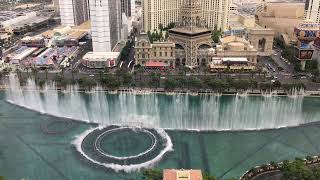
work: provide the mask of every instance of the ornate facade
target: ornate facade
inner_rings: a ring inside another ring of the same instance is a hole
[[[250,63],[254,65],[257,64],[257,59],[258,51],[247,41],[245,39],[234,36],[228,36],[220,39],[220,43],[216,48],[216,56],[219,57],[234,57],[239,58],[239,57],[243,58],[247,58]]]
[[[181,10],[180,18],[179,22],[175,28],[169,30],[169,40],[173,42],[184,49],[186,57],[185,58],[185,65],[190,68],[194,68],[199,65],[198,54],[198,50],[201,45],[206,45],[210,47],[212,42],[211,35],[211,29],[206,28],[206,24],[204,20],[201,15],[201,9],[200,0],[184,0]]]
[[[153,31],[158,29],[159,23],[166,27],[170,23],[174,22],[178,22],[180,17],[180,11],[184,0],[143,0],[142,9],[143,7],[143,14],[142,14],[144,30],[146,31]],[[201,17],[206,21],[209,28],[214,30],[214,28],[223,30],[227,29],[228,20],[229,12],[229,4],[231,0],[200,0],[201,10]]]
[[[273,42],[275,33],[274,30],[269,28],[256,27],[254,28],[249,29],[248,35],[248,39],[251,44],[258,50],[258,55],[263,56],[271,56],[273,53]]]
[[[171,42],[157,42],[151,43],[146,33],[141,33],[137,38],[135,46],[135,63],[136,65],[147,66],[148,62],[160,63],[165,67],[169,66],[174,67],[175,67],[175,44]]]

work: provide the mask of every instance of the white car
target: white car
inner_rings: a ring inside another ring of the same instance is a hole
[[[90,75],[89,76],[89,77],[93,77],[96,76],[92,74]]]

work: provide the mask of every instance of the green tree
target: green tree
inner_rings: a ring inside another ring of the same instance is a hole
[[[319,179],[320,177],[320,168],[318,167],[316,167],[312,169],[313,173],[313,176],[317,179]]]
[[[79,71],[78,69],[72,69],[71,73],[72,77],[72,81],[75,82],[75,76],[78,76],[76,75],[80,72]]]
[[[35,79],[37,79],[38,71],[39,70],[35,67],[32,67],[32,74]]]
[[[258,85],[260,89],[260,90],[265,91],[273,90],[272,89],[272,84],[267,82],[260,82],[262,83],[258,83],[260,84]]]
[[[312,171],[305,165],[304,161],[300,159],[296,159],[295,161],[291,162],[284,162],[283,166],[282,166],[281,170],[283,174],[283,180],[316,180],[314,176]]]
[[[96,87],[96,82],[91,79],[85,77],[81,77],[78,81],[80,87],[81,87],[87,90],[91,90],[95,85]]]
[[[151,87],[158,87],[160,84],[160,74],[158,73],[153,73],[149,74],[149,83]]]
[[[119,58],[121,61],[125,61],[127,60],[129,56],[130,50],[133,44],[134,43],[128,40],[123,48],[120,53]]]
[[[212,33],[211,37],[212,37],[213,42],[218,43],[220,39],[222,36],[222,31],[220,30],[215,29]]]
[[[133,79],[132,75],[127,71],[123,72],[122,72],[120,76],[122,81],[122,84],[125,86],[130,86],[131,82],[132,84]]]
[[[175,23],[173,22],[172,22],[168,24],[167,27],[166,27],[162,30],[166,31],[175,27]]]
[[[160,23],[158,27],[158,29],[162,31],[164,29],[163,24]]]
[[[278,167],[278,163],[277,163],[273,161],[272,162],[271,160],[270,165],[277,168]]]
[[[159,34],[159,40],[162,41],[163,39],[163,31],[161,30]]]
[[[187,80],[187,83],[189,88],[197,90],[197,89],[201,89],[203,86],[202,80],[201,82],[200,80],[195,78],[190,78],[192,79]]]
[[[163,175],[161,170],[153,169],[148,169],[144,171],[143,172],[143,177],[148,180],[161,180],[163,179]]]
[[[183,76],[179,77],[176,79],[176,80],[179,87],[183,88],[187,87],[187,79]]]
[[[46,67],[45,72],[45,77],[47,81],[48,79],[48,69]]]
[[[165,83],[165,89],[168,90],[172,90],[176,88],[177,86],[178,88],[178,82],[174,79],[170,78],[166,80]]]
[[[68,83],[67,79],[66,79],[60,75],[58,74],[52,79],[57,83],[55,84],[59,87],[66,87]]]
[[[204,174],[203,176],[203,180],[215,180],[217,179],[213,176],[207,175],[209,174]]]
[[[310,73],[314,76],[319,76],[319,65],[317,61],[315,60],[311,61],[307,61],[306,64],[305,68],[306,72]]]
[[[281,82],[278,80],[277,80],[273,83],[273,87],[277,89],[281,87]]]
[[[112,89],[116,89],[120,87],[121,83],[118,79],[111,75],[106,75],[101,79],[100,80],[100,84],[105,87]]]
[[[17,68],[16,69],[15,71],[19,79],[21,78],[21,70]]]
[[[169,33],[167,31],[165,34],[165,39],[166,41],[169,37]]]

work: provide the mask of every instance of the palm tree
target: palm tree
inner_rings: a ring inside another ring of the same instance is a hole
[[[45,69],[45,75],[47,81],[48,79],[48,69]]]
[[[77,69],[72,69],[71,73],[73,82],[74,81],[74,77],[76,74],[76,77],[79,72],[79,70]]]
[[[142,79],[142,75],[144,72],[143,68],[140,68],[136,71],[139,73],[140,77],[140,82]]]
[[[24,69],[26,69],[28,77],[29,77],[29,68],[31,67],[28,66]]]
[[[65,67],[62,66],[61,69],[61,76],[64,78]]]
[[[32,75],[33,75],[35,79],[37,79],[38,69],[36,67],[32,67]]]
[[[21,79],[21,70],[18,68],[17,67],[15,71],[18,76],[19,79]]]

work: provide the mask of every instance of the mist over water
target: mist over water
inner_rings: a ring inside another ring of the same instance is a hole
[[[199,130],[248,130],[278,128],[297,125],[316,121],[320,119],[320,115],[317,109],[305,112],[304,104],[306,104],[304,97],[295,95],[293,97],[261,96],[256,97],[244,95],[230,96],[225,96],[203,95],[198,96],[180,95],[167,95],[157,94],[137,95],[130,93],[109,94],[104,92],[98,87],[95,92],[89,93],[79,92],[77,86],[70,86],[64,91],[57,91],[55,85],[51,83],[46,84],[43,89],[39,89],[33,80],[29,79],[25,88],[20,87],[19,80],[13,75],[11,75],[8,83],[7,100],[11,103],[43,113],[55,116],[69,118],[85,122],[98,123],[105,126],[110,125],[130,125],[155,128],[164,128],[184,130],[190,129]]]

